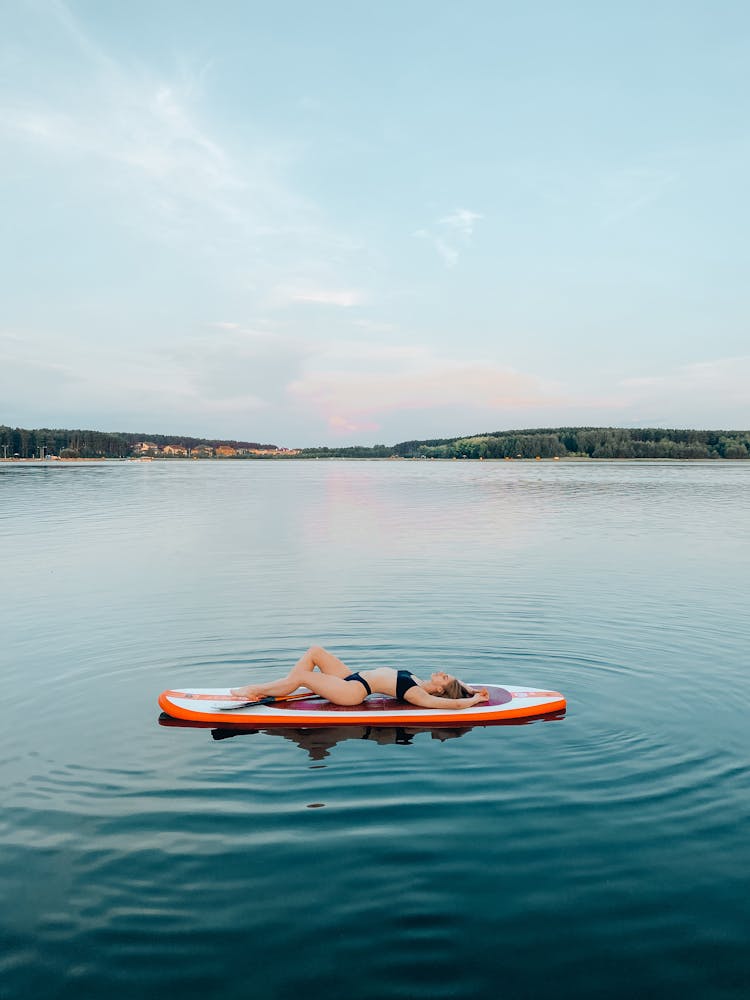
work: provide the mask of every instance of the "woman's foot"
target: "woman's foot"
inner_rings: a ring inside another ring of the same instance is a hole
[[[263,690],[256,685],[248,685],[243,687],[231,689],[231,694],[237,697],[245,698],[249,700],[255,700],[264,696]]]

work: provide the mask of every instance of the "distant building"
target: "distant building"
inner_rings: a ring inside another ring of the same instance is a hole
[[[215,453],[217,457],[237,457],[237,450],[231,446],[225,445],[221,445],[216,448]]]
[[[247,456],[266,457],[286,456],[298,454],[300,450],[272,447],[261,447],[257,448],[237,448],[237,455]]]
[[[187,450],[185,447],[177,445],[165,445],[163,449],[163,454],[166,455],[187,457]]]
[[[208,458],[213,456],[214,452],[213,446],[205,445],[200,445],[191,449],[191,456],[194,458]]]
[[[144,442],[139,442],[134,446],[133,451],[138,454],[159,454],[159,448],[157,444],[152,442],[142,441]]]

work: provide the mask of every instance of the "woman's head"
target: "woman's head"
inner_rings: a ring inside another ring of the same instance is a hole
[[[475,692],[456,678],[444,672],[437,671],[431,675],[431,693],[437,696],[451,699],[468,698],[472,696]]]

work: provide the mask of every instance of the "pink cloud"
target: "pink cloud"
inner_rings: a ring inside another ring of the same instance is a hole
[[[338,428],[340,432],[378,429],[370,421],[374,417],[390,411],[462,407],[476,410],[557,406],[570,402],[537,378],[492,363],[438,361],[432,359],[415,370],[365,372],[349,370],[310,372],[288,386],[289,393],[300,401],[317,409],[327,418],[332,429]]]
[[[349,420],[345,417],[338,415],[332,415],[328,417],[328,424],[329,428],[334,434],[343,435],[354,433],[363,432],[375,431],[380,429],[380,425],[374,422]]]

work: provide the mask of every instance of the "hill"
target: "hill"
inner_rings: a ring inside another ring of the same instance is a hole
[[[473,459],[586,457],[596,459],[630,458],[635,459],[750,459],[750,431],[645,428],[641,429],[619,428],[571,427],[498,431],[464,437],[406,441],[390,447],[378,444],[372,448],[334,448],[302,449],[301,457],[368,457],[393,455],[405,458],[451,458]]]

